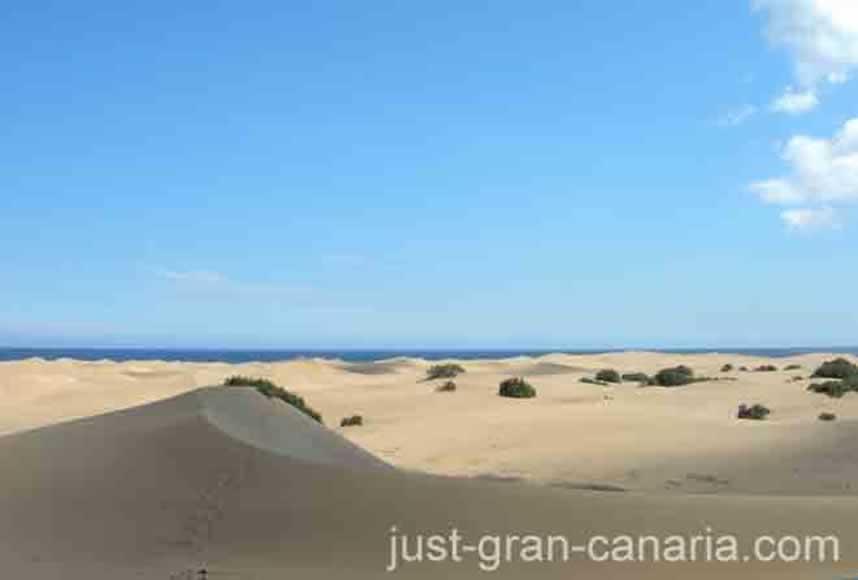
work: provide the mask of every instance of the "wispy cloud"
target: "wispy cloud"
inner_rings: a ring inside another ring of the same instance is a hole
[[[247,295],[291,296],[297,293],[308,291],[309,287],[282,282],[268,282],[236,280],[220,272],[202,269],[184,270],[156,269],[155,273],[157,277],[188,290],[193,290],[210,293],[216,292],[224,294]]]
[[[799,135],[792,137],[781,150],[781,157],[791,170],[786,175],[755,182],[749,188],[766,203],[782,205],[803,205],[809,207],[784,211],[780,214],[787,226],[795,228],[835,227],[838,222],[834,219],[837,207],[858,202],[858,117],[848,121],[835,135],[828,139]]]
[[[858,3],[853,0],[752,0],[753,9],[763,11],[766,17],[766,31],[771,44],[785,49],[792,59],[795,77],[798,89],[789,88],[772,104],[772,110],[790,114],[798,114],[812,110],[818,103],[818,95],[820,86],[843,84],[858,67]]]
[[[208,284],[216,285],[227,282],[226,278],[222,273],[205,270],[178,271],[161,269],[156,271],[156,274],[164,279],[182,283],[184,282]]]
[[[805,208],[785,210],[781,212],[781,218],[786,226],[789,230],[805,232],[822,229],[835,229],[840,227],[835,211],[830,207],[823,207],[821,208]]]
[[[729,110],[716,120],[716,124],[722,127],[733,127],[741,125],[752,118],[757,112],[757,108],[753,105],[747,104],[742,106]]]
[[[810,111],[817,107],[819,103],[818,97],[813,90],[797,91],[792,87],[787,87],[784,93],[773,101],[770,107],[772,111],[794,115],[802,114]]]

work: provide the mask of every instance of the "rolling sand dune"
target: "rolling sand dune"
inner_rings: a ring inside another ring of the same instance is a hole
[[[858,506],[851,486],[858,481],[858,454],[852,443],[858,435],[858,407],[850,397],[834,401],[809,393],[791,376],[808,373],[824,356],[801,357],[802,371],[730,374],[740,380],[697,384],[678,389],[591,386],[578,383],[576,371],[533,374],[538,399],[517,402],[496,397],[497,380],[545,364],[592,370],[604,367],[647,371],[681,362],[712,376],[725,360],[750,366],[762,359],[708,355],[681,357],[646,352],[585,357],[554,355],[537,360],[465,361],[457,393],[438,393],[421,378],[429,362],[411,360],[382,363],[386,372],[357,372],[333,361],[299,361],[277,364],[97,363],[25,361],[0,365],[1,426],[8,434],[0,439],[0,558],[5,577],[34,579],[195,578],[193,571],[205,566],[211,578],[382,578],[389,559],[390,526],[407,533],[447,532],[453,526],[475,541],[480,533],[562,534],[579,543],[594,534],[697,535],[708,529],[737,535],[744,544],[760,534],[839,535],[842,560],[839,564],[612,564],[585,562],[502,565],[493,575],[508,578],[843,578],[858,571]],[[199,388],[233,374],[268,376],[302,394],[334,424],[340,416],[361,411],[367,426],[341,430],[355,445],[280,402],[269,400],[250,389]],[[393,578],[482,578],[476,558],[460,563],[406,564]],[[760,400],[775,410],[769,422],[743,422],[733,419],[736,404]],[[820,423],[815,417],[823,407],[839,414],[835,423]],[[144,406],[93,416],[87,415],[146,402]]]
[[[747,534],[777,531],[816,532],[815,524],[851,537],[858,508],[850,498],[756,500],[751,498],[699,496],[656,497],[549,489],[527,485],[460,480],[398,472],[282,404],[265,399],[249,389],[203,389],[152,405],[0,438],[0,462],[4,475],[0,491],[0,524],[3,540],[0,549],[5,572],[19,578],[170,578],[204,566],[213,577],[282,578],[286,574],[309,578],[378,578],[386,565],[388,528],[395,524],[403,530],[443,530],[454,524],[466,535],[489,531],[565,533],[576,539],[592,533],[699,532],[702,521],[718,529]],[[583,563],[558,566],[528,564],[527,577],[628,577],[629,568]],[[482,574],[467,564],[428,565],[401,570],[403,577],[473,577]],[[786,571],[770,564],[760,569],[726,567],[732,577],[763,577],[762,572]],[[499,570],[500,577],[519,577],[525,570],[522,564]],[[656,568],[634,570],[635,577],[662,577]],[[716,578],[718,564],[705,571],[699,564],[692,569]]]

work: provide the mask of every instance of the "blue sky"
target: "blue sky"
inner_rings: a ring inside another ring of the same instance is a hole
[[[592,347],[855,344],[858,312],[855,306],[858,176],[858,84],[858,8],[833,0],[730,0],[615,2],[459,2],[5,2],[0,10],[0,229],[0,344],[201,347]]]

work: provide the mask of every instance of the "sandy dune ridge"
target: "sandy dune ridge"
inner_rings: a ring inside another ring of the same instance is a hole
[[[545,532],[583,540],[593,534],[693,534],[709,528],[750,541],[756,534],[838,534],[843,560],[838,564],[670,564],[670,573],[689,578],[840,578],[858,569],[855,545],[858,505],[852,496],[858,462],[854,444],[858,406],[850,396],[837,401],[806,392],[806,381],[793,382],[830,356],[816,355],[771,360],[731,355],[668,355],[653,353],[623,353],[593,356],[554,355],[493,361],[466,361],[455,393],[439,393],[422,378],[430,362],[410,358],[370,363],[313,360],[237,365],[139,361],[127,363],[31,360],[0,364],[1,429],[0,449],[0,561],[15,578],[192,578],[192,571],[204,565],[214,578],[282,578],[286,572],[304,578],[380,578],[388,561],[390,525],[412,533],[460,529],[464,534]],[[604,367],[648,372],[681,363],[714,377],[726,361],[738,366],[802,364],[798,371],[729,374],[739,380],[696,384],[674,389],[584,385],[577,379]],[[335,426],[341,416],[358,412],[365,416],[365,427],[327,430],[287,406],[244,389],[202,388],[235,373],[269,377],[301,394]],[[503,577],[663,578],[668,565],[583,563],[508,564],[494,574]],[[396,575],[412,578],[468,578],[482,575],[474,563],[412,565]],[[540,392],[535,400],[517,401],[496,397],[498,380],[526,375]],[[763,402],[774,410],[770,421],[738,422],[733,413],[739,402]],[[821,409],[838,413],[833,424],[816,420]],[[92,416],[143,403],[147,406]]]

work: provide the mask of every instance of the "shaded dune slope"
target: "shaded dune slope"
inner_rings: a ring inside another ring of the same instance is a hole
[[[741,497],[615,494],[428,476],[398,471],[285,405],[268,400],[249,389],[205,388],[149,405],[0,438],[0,555],[5,577],[53,580],[95,580],[119,578],[195,578],[193,571],[205,566],[213,579],[382,578],[389,556],[389,529],[393,525],[406,532],[447,532],[452,525],[473,541],[479,533],[545,533],[568,535],[572,541],[583,541],[590,535],[700,533],[705,526],[749,538],[760,533],[840,533],[844,561],[839,567],[788,565],[707,565],[636,566],[589,563],[506,565],[493,575],[504,578],[794,578],[843,576],[858,560],[854,559],[858,503],[852,497]],[[483,578],[473,559],[465,563],[410,565],[391,578]]]

